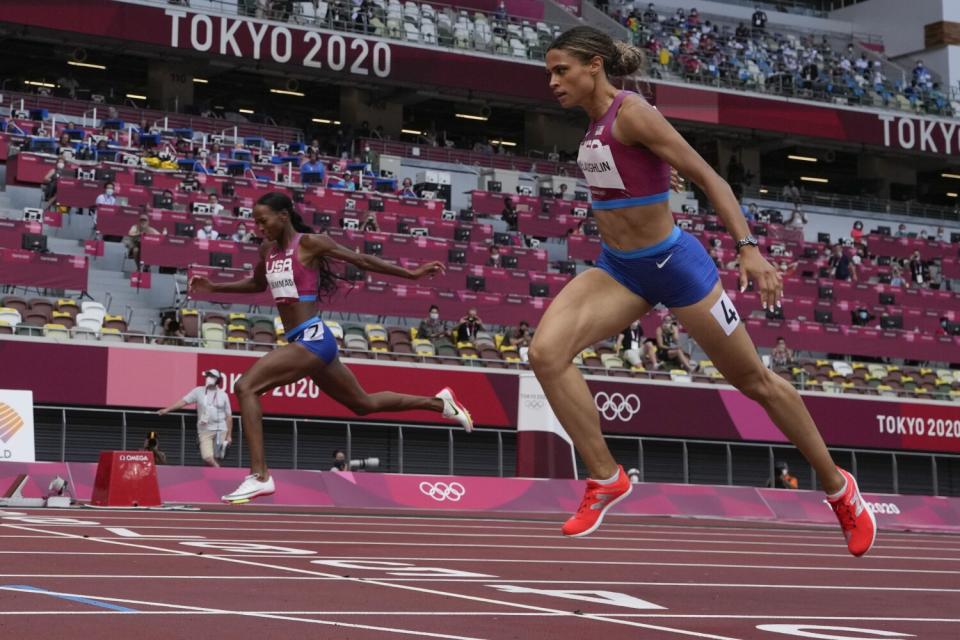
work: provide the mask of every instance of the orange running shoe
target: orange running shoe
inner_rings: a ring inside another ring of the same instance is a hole
[[[827,500],[839,521],[846,539],[850,553],[857,557],[861,556],[871,549],[875,541],[877,528],[874,514],[864,501],[859,491],[856,481],[852,475],[843,469],[837,468],[846,480],[846,488],[842,496],[834,500]]]
[[[580,537],[589,535],[599,527],[607,510],[628,496],[633,489],[629,477],[618,464],[618,472],[616,480],[610,484],[601,484],[588,478],[584,497],[576,513],[566,521],[562,528],[563,535],[571,537]]]

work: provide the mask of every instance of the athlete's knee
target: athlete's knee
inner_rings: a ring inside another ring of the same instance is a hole
[[[344,404],[355,414],[358,416],[365,416],[371,413],[375,412],[374,402],[368,394],[361,395],[349,398]]]
[[[207,465],[212,467],[219,466],[215,459],[216,458],[210,457],[205,457],[203,458],[203,462]]]
[[[545,345],[543,340],[538,340],[535,338],[529,347],[528,356],[529,362],[534,371],[539,375],[548,375],[556,372],[564,366],[563,359],[557,351]]]
[[[779,384],[781,379],[766,368],[759,368],[747,375],[741,380],[736,382],[737,388],[749,398],[761,404],[765,405],[773,402],[782,391]]]
[[[253,396],[257,394],[253,384],[247,375],[243,375],[235,384],[234,391],[238,398],[241,398],[245,396]]]

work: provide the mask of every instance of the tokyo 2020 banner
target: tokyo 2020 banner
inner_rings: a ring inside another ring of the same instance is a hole
[[[313,28],[302,24],[273,22],[234,14],[208,13],[183,6],[153,6],[113,0],[47,0],[43,2],[4,3],[0,22],[46,30],[73,44],[92,39],[115,42],[146,51],[219,59],[294,72],[345,77],[413,86],[465,91],[554,104],[542,63],[371,36]],[[647,88],[661,112],[671,119],[742,129],[751,129],[877,146],[909,152],[950,156],[960,152],[960,127],[954,119],[912,116],[880,110],[835,105],[649,80]]]
[[[201,371],[217,367],[225,374],[224,385],[238,411],[233,390],[238,379],[255,361],[257,354],[156,347],[149,345],[80,345],[19,338],[0,339],[0,362],[17,364],[0,368],[0,388],[31,390],[36,404],[153,408],[165,406],[201,382]],[[730,387],[592,377],[588,381],[605,433],[763,442],[787,441],[758,405]],[[875,397],[804,393],[805,402],[829,446],[960,453],[960,403],[908,401]],[[471,410],[478,425],[516,430],[519,412],[539,407],[521,407],[521,402],[536,402],[542,398],[520,393],[520,375],[517,371],[350,360],[346,362],[367,391],[391,390],[429,396],[450,385]],[[312,381],[304,380],[270,391],[262,397],[265,414],[328,418],[355,418],[349,410],[328,398]],[[430,412],[369,415],[369,419],[438,423],[438,415]]]

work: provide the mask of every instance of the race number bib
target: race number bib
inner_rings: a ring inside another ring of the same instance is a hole
[[[725,291],[722,291],[721,296],[711,308],[711,313],[723,329],[727,336],[731,335],[740,322],[740,317],[732,302]]]
[[[577,161],[580,168],[584,175],[589,187],[624,190],[624,183],[615,163],[610,146],[602,144],[599,139],[584,140],[580,146]]]
[[[320,320],[318,322],[305,328],[301,339],[304,342],[321,341],[325,338],[326,332],[325,325]]]

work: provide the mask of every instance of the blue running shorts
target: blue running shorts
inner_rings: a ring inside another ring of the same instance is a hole
[[[669,237],[656,245],[632,251],[620,251],[603,244],[596,266],[604,271],[629,290],[644,299],[654,307],[659,303],[669,308],[689,306],[702,300],[714,287],[719,278],[718,270],[707,252],[696,238],[675,226]]]
[[[335,336],[319,317],[313,317],[291,330],[285,333],[285,337],[288,343],[300,343],[312,353],[328,364],[336,358],[338,353],[338,347]]]

